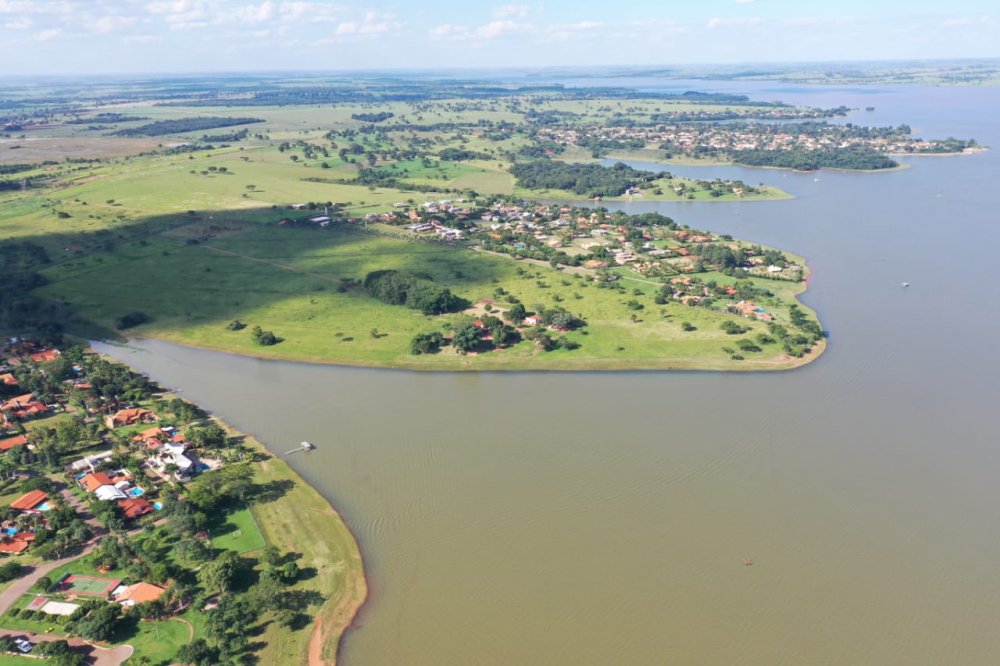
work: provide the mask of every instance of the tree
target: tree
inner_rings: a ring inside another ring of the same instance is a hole
[[[515,324],[522,322],[526,315],[526,311],[524,305],[518,302],[514,304],[504,313],[504,317],[509,321]]]
[[[452,345],[460,352],[464,354],[475,350],[480,344],[480,330],[470,322],[460,324],[455,330],[452,341]]]
[[[229,592],[242,567],[242,560],[237,554],[231,551],[226,551],[216,559],[204,565],[198,575],[206,590],[213,592]]]
[[[281,340],[271,331],[264,330],[259,326],[254,326],[251,332],[251,339],[257,344],[263,346],[271,346],[276,344]]]
[[[0,566],[0,582],[6,582],[14,579],[20,577],[23,568],[20,562],[14,561],[9,561]]]
[[[212,647],[202,638],[199,638],[186,645],[181,646],[176,655],[176,659],[181,663],[191,666],[214,666],[220,662],[220,656],[218,650]]]
[[[411,353],[415,355],[438,353],[444,342],[444,337],[440,332],[418,333],[411,341]]]
[[[117,604],[103,604],[81,620],[76,626],[76,631],[81,637],[97,641],[102,641],[110,639],[121,616],[121,607]]]

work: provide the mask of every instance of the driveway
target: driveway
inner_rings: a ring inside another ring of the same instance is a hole
[[[133,653],[133,648],[127,644],[113,648],[103,648],[95,646],[78,638],[71,638],[67,641],[74,650],[87,656],[89,663],[95,666],[119,666],[127,660]],[[62,637],[45,634],[37,634],[29,632],[0,629],[0,636],[9,636],[15,638],[25,638],[34,643],[61,640]]]

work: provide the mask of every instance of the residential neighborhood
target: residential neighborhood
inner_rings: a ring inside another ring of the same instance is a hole
[[[197,407],[162,392],[149,380],[81,348],[57,350],[14,337],[0,344],[0,401],[4,421],[0,433],[0,576],[16,577],[17,585],[0,594],[0,631],[24,629],[26,645],[68,642],[68,664],[85,663],[92,650],[126,641],[149,654],[158,654],[157,636],[166,637],[170,656],[180,653],[196,638],[192,620],[202,626],[209,615],[227,616],[234,611],[227,595],[244,551],[263,548],[263,538],[245,506],[237,500],[252,487],[245,446]],[[239,650],[240,646],[220,647],[231,626],[220,626],[211,646],[198,645],[198,650]],[[218,561],[227,563],[208,577],[199,570]]]

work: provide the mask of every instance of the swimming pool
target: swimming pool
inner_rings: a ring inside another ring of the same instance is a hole
[[[44,502],[35,508],[39,511],[48,511],[52,509],[52,505],[48,502]]]
[[[20,531],[16,528],[5,528],[4,531],[6,534],[11,535],[17,534]]]
[[[154,502],[153,505],[154,510],[158,510],[156,511],[162,510],[163,506],[162,503],[158,502]]]
[[[130,496],[135,497],[139,497],[144,494],[144,490],[139,487],[133,487],[127,491]]]

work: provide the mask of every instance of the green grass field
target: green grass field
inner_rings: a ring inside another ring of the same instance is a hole
[[[760,369],[795,365],[774,346],[735,363],[722,348],[730,339],[718,326],[728,315],[677,304],[655,305],[648,289],[639,299],[645,306],[638,321],[632,321],[627,303],[633,296],[598,288],[581,276],[450,246],[367,234],[349,228],[295,229],[249,224],[239,231],[190,246],[166,236],[129,244],[46,270],[49,284],[38,291],[43,296],[65,300],[102,326],[110,327],[116,318],[136,309],[148,313],[154,321],[129,332],[187,344],[266,357],[349,364],[430,369],[545,369],[666,368]],[[472,302],[491,299],[499,285],[518,297],[528,307],[561,305],[582,316],[590,325],[567,336],[582,344],[578,350],[541,353],[528,341],[498,352],[464,356],[446,350],[439,355],[411,356],[408,342],[417,333],[441,329],[445,322],[457,320],[457,315],[426,316],[414,310],[375,301],[357,287],[341,292],[341,279],[361,280],[370,271],[389,268],[425,273]],[[258,347],[250,339],[249,330],[229,331],[225,326],[234,319],[275,332],[284,341],[272,347]],[[773,281],[767,285],[790,298],[798,285]],[[680,322],[691,321],[699,330],[685,333]],[[747,321],[754,333],[766,330],[764,324]]]
[[[224,523],[218,528],[212,531],[211,545],[216,549],[231,550],[239,554],[263,549],[266,545],[263,537],[250,510],[243,508],[228,514]]]

